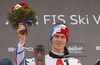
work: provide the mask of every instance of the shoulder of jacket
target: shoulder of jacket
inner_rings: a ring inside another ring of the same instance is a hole
[[[76,58],[72,57],[69,57],[68,59],[70,64],[71,63],[72,63],[76,65],[82,65],[80,61]]]
[[[46,55],[45,56],[45,57],[49,57],[49,54],[48,54]]]
[[[55,59],[53,58],[48,54],[46,55],[45,56],[45,60],[48,60]]]

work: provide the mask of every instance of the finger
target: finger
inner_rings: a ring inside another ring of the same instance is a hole
[[[22,29],[25,30],[25,26],[23,25],[19,25],[18,29]]]
[[[26,25],[26,29],[28,27],[27,23]]]
[[[25,25],[24,27],[23,23],[18,23],[19,27],[17,28],[21,28],[25,29]]]
[[[18,25],[23,25],[23,23],[18,23]]]
[[[17,31],[18,35],[21,30],[26,30],[22,28],[18,28]]]

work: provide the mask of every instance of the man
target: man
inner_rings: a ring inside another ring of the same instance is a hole
[[[68,40],[69,31],[67,26],[65,24],[61,23],[54,25],[51,30],[51,35],[50,40],[52,44],[52,48],[50,52],[45,57],[45,65],[82,65],[79,60],[75,58],[69,57],[69,54],[67,48],[64,46],[67,44]],[[25,30],[25,28],[22,24],[21,22],[19,25],[19,29],[18,27],[17,32],[19,36],[19,41],[18,46],[16,52],[16,65],[35,65],[35,60],[34,62],[35,59],[34,58],[30,59],[26,59],[25,61],[24,55],[25,57],[24,51],[24,47],[26,44],[25,45],[26,33],[25,35],[21,35],[19,32],[22,30]]]

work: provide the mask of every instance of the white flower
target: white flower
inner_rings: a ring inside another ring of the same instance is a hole
[[[17,4],[13,10],[16,10],[22,7],[21,5]]]

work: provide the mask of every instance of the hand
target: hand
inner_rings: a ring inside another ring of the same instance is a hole
[[[27,34],[20,34],[20,31],[25,30],[25,25],[24,27],[23,23],[20,23],[18,24],[19,26],[17,30],[17,32],[19,36],[19,43],[21,44],[25,43],[26,35]]]

